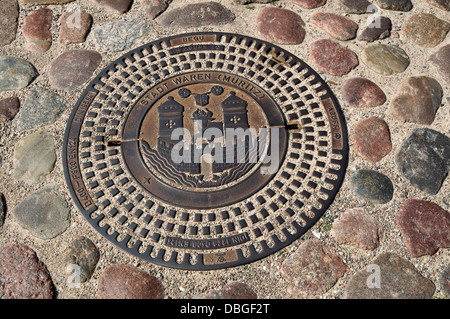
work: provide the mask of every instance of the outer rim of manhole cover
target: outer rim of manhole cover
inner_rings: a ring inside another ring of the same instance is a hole
[[[322,216],[333,201],[343,181],[348,161],[348,135],[344,117],[337,99],[324,80],[306,63],[282,48],[265,41],[242,35],[213,32],[199,32],[172,36],[149,43],[127,53],[104,69],[85,89],[70,116],[64,137],[63,154],[64,174],[72,197],[78,209],[89,223],[105,238],[131,255],[161,266],[190,270],[211,270],[243,265],[266,257],[286,247],[306,233]],[[269,154],[278,152],[279,167],[275,172],[262,174],[262,160],[250,166],[248,157],[243,165],[220,166],[206,163],[203,157],[200,165],[179,166],[161,159],[167,150],[173,150],[173,144],[167,144],[167,130],[189,125],[185,112],[195,122],[222,129],[233,126],[240,127],[279,128],[277,139],[266,143],[267,149],[276,144]]]

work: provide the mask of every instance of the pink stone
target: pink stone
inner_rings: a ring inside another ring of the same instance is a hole
[[[22,30],[23,35],[25,39],[25,44],[27,49],[32,52],[37,53],[43,53],[47,51],[51,46],[52,42],[52,34],[50,30],[52,26],[53,13],[52,10],[45,8],[40,8],[30,13],[24,20],[24,24]]]
[[[373,250],[377,248],[384,232],[382,226],[375,218],[370,215],[362,208],[354,208],[346,211],[335,220],[331,232],[331,234],[339,244],[350,245],[362,249],[369,250]]]
[[[124,264],[115,264],[104,270],[99,280],[98,279],[97,292],[98,296],[102,299],[164,299],[164,287],[156,277],[148,273],[133,266]]]
[[[303,42],[306,32],[304,28],[305,24],[301,17],[294,12],[286,9],[271,7],[265,7],[259,12],[258,19],[258,30],[262,35],[265,40],[279,44],[299,44]]]
[[[440,248],[450,248],[450,213],[446,211],[436,204],[428,201],[411,199],[405,201],[400,207],[396,217],[396,223],[402,235],[402,238],[407,250],[412,257],[417,257],[434,254]]]
[[[327,1],[328,0],[293,0],[292,3],[306,9],[312,9],[320,7],[325,5]]]
[[[431,125],[434,121],[437,111],[441,105],[443,94],[443,89],[439,82],[432,78],[425,76],[414,76],[406,79],[399,89],[396,95],[390,105],[390,111],[395,118],[402,122],[410,122],[420,124]]]
[[[66,45],[74,43],[80,43],[84,42],[92,24],[92,16],[85,12],[68,12],[63,14],[60,20],[61,26],[60,28],[59,41],[60,42]]]
[[[24,245],[7,244],[0,247],[0,290],[2,299],[50,299],[54,298],[54,290],[52,280],[45,264],[38,259],[36,252],[29,247]]]
[[[349,49],[342,46],[338,43],[334,41],[326,39],[322,39],[312,43],[309,49],[313,63],[315,64],[319,71],[337,76],[341,76],[347,74],[359,64],[357,55]]]
[[[325,245],[320,241],[316,239],[312,239],[306,241],[290,256],[284,261],[281,268],[281,272],[284,278],[288,281],[289,285],[287,290],[295,297],[300,298],[311,298],[315,296],[320,295],[328,291],[336,283],[338,279],[342,277],[346,271],[346,266],[340,258],[336,254],[332,252],[331,248]]]
[[[171,0],[143,0],[142,5],[142,6],[147,14],[153,19],[154,19],[168,8],[170,1]]]
[[[435,66],[438,71],[446,81],[450,84],[450,44],[449,43],[448,45],[441,47],[438,51],[431,55],[428,61]]]
[[[354,143],[353,148],[356,154],[360,156],[364,159],[373,162],[378,162],[392,151],[392,144],[389,129],[385,121],[377,117],[372,117],[358,123],[354,130],[353,141]]]
[[[333,37],[339,40],[345,41],[356,38],[358,28],[358,24],[352,20],[344,16],[332,13],[323,13],[319,12],[312,15],[310,22],[323,30]]]
[[[89,50],[71,50],[63,53],[58,57],[52,61],[48,69],[48,75],[51,86],[56,89],[67,91],[71,91],[82,85],[84,83],[89,79],[100,64],[102,60],[101,54],[95,51]]]
[[[349,106],[358,108],[363,107],[373,107],[382,105],[386,102],[387,98],[385,94],[378,85],[371,81],[367,79],[359,77],[355,77],[347,80],[343,85],[341,90],[342,96],[343,101]]]

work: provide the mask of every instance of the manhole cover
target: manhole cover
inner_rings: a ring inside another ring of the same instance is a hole
[[[66,131],[63,155],[65,174],[73,198],[79,209],[96,230],[117,246],[138,257],[156,264],[176,268],[199,270],[224,268],[248,263],[267,256],[287,246],[306,232],[322,215],[332,202],[342,182],[347,162],[347,133],[338,102],[324,81],[305,63],[281,48],[260,40],[240,35],[220,33],[200,33],[172,37],[153,42],[128,53],[105,69],[86,89],[72,113]]]

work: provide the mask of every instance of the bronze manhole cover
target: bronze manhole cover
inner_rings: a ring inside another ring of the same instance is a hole
[[[66,178],[73,198],[79,209],[96,230],[113,243],[131,254],[159,265],[177,268],[199,270],[223,268],[244,264],[260,259],[285,247],[305,233],[323,214],[333,200],[342,182],[347,162],[348,148],[346,128],[337,100],[324,81],[305,63],[281,48],[260,40],[240,35],[220,33],[199,33],[171,37],[150,43],[127,54],[109,66],[88,86],[73,111],[66,130],[63,159]]]

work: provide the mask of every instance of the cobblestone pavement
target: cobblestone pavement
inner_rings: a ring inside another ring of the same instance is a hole
[[[198,0],[0,0],[0,237],[0,298],[281,298],[449,298],[450,246],[450,184],[447,176],[450,169],[450,0],[278,0]],[[343,186],[323,218],[299,240],[265,259],[230,269],[193,272],[160,267],[132,257],[109,243],[89,225],[74,206],[65,182],[61,156],[64,131],[71,111],[87,83],[105,67],[131,49],[166,36],[200,31],[215,31],[235,33],[262,39],[278,45],[302,59],[322,76],[339,99],[346,119],[350,138],[350,159]]]

